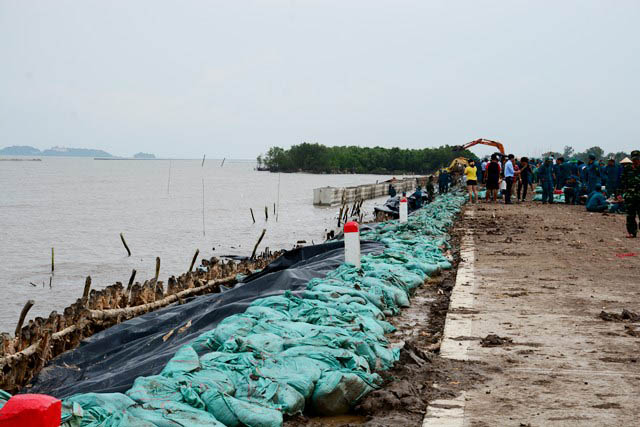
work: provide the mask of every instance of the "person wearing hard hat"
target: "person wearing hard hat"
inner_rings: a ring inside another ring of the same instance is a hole
[[[623,193],[627,215],[626,225],[628,233],[627,238],[633,238],[637,237],[638,227],[636,220],[636,216],[640,218],[640,150],[635,150],[631,152],[631,164],[626,163],[622,177],[621,184],[621,189]]]

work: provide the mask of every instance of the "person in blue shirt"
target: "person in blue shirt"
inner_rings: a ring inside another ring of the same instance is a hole
[[[578,195],[581,184],[577,176],[572,174],[567,178],[564,189],[565,203],[568,204],[573,204],[573,205],[577,204]]]
[[[548,202],[549,204],[553,204],[554,175],[553,169],[553,165],[550,157],[545,160],[545,162],[538,169],[538,177],[542,186],[542,203],[545,204]]]
[[[601,186],[601,176],[600,169],[599,165],[595,162],[596,158],[594,154],[590,154],[588,162],[586,169],[586,174],[587,194],[590,194],[594,191],[598,190]]]
[[[595,190],[594,192],[590,194],[586,204],[586,210],[590,212],[605,212],[608,208],[608,204],[606,200],[605,191],[605,187],[601,187],[599,190]]]
[[[450,176],[448,172],[444,169],[440,172],[438,179],[439,191],[440,194],[444,194],[448,192],[449,185],[450,181]]]
[[[553,167],[556,178],[555,189],[560,190],[564,187],[567,178],[569,174],[568,168],[564,161],[564,157],[559,157],[556,162],[556,163]]]
[[[567,163],[567,164],[569,171],[569,175],[572,175],[579,176],[579,172],[578,163],[576,160],[571,160],[571,161]]]
[[[619,168],[615,163],[614,159],[610,158],[607,165],[604,169],[603,177],[607,192],[610,195],[615,195],[617,191],[619,175],[620,175]]]
[[[420,185],[418,185],[415,191],[411,197],[413,197],[415,201],[415,207],[418,209],[422,207],[423,202],[422,189]]]

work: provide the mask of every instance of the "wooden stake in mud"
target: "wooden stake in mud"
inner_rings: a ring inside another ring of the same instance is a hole
[[[17,337],[19,336],[26,316],[28,312],[35,303],[35,301],[33,300],[28,300],[25,304],[20,314],[19,320],[15,330],[15,336]]]
[[[88,301],[89,294],[92,280],[90,276],[87,276],[85,282],[83,293],[83,297],[82,298],[84,302]]]
[[[269,207],[265,206],[265,220],[268,221],[268,208]]]
[[[340,210],[339,212],[338,221],[338,225],[336,226],[340,227],[341,226],[341,222],[343,213],[344,205],[343,205]]]
[[[194,265],[196,261],[199,254],[199,249],[197,249],[194,255],[189,268],[188,272],[192,272],[193,268]]]
[[[254,259],[256,254],[257,249],[263,238],[266,232],[266,229],[263,229],[261,234],[254,248],[250,259]]]
[[[55,267],[54,264],[54,249],[52,246],[51,251],[51,272],[53,275]]]
[[[132,286],[135,279],[136,273],[137,273],[135,269],[133,269],[127,286],[126,291],[127,295],[128,295],[130,291]]]
[[[252,208],[250,208],[250,210],[253,222],[254,223],[256,222],[255,219],[254,213]]]
[[[160,264],[161,262],[160,257],[156,257],[156,264],[155,273],[154,282],[157,283],[159,276],[160,268]]]
[[[131,252],[125,240],[123,233],[120,233],[120,237],[123,244],[127,252],[129,257],[131,256]]]
[[[276,213],[276,204],[274,201],[273,208],[273,214],[275,217]]]

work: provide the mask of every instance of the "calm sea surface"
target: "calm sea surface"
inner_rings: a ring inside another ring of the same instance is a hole
[[[196,249],[200,249],[200,257],[231,254],[249,255],[263,228],[268,229],[260,248],[289,249],[299,240],[321,242],[326,229],[335,228],[338,209],[313,207],[313,188],[371,183],[390,177],[377,175],[336,175],[280,174],[254,171],[254,163],[227,160],[222,168],[220,160],[206,160],[202,168],[201,160],[101,161],[85,158],[43,158],[41,162],[21,161],[0,161],[0,285],[3,297],[0,313],[0,331],[14,331],[22,305],[30,298],[36,301],[27,318],[46,316],[53,310],[61,310],[81,296],[86,275],[92,276],[92,288],[102,288],[118,281],[126,283],[133,268],[137,270],[137,282],[154,276],[156,255],[161,258],[160,280],[185,272]],[[55,247],[55,272],[50,290],[51,247]],[[133,254],[128,258],[119,236],[122,231]],[[374,204],[381,204],[384,200],[367,201],[364,206],[370,218]],[[274,220],[273,205],[277,200],[280,181],[278,223]],[[269,220],[265,222],[264,205],[269,207]],[[252,222],[249,207],[254,209],[256,224]],[[204,236],[203,231],[203,178],[204,182]]]

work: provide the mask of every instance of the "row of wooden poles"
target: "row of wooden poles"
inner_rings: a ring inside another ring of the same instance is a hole
[[[361,209],[364,202],[364,200],[362,199],[354,201],[351,207],[346,203],[344,201],[344,193],[343,196],[343,200],[338,216],[338,222],[337,227],[340,228],[342,224],[346,223],[350,219],[348,218],[353,218],[357,219],[359,223],[363,223],[363,217],[364,215]]]
[[[268,206],[264,206],[265,221],[269,221],[269,211]],[[253,208],[250,208],[250,212],[253,223],[257,222],[256,221],[254,213]],[[276,203],[274,203],[273,206],[273,214],[277,222],[277,216]]]
[[[260,254],[255,253],[267,230],[263,230],[250,259],[237,262],[232,260],[225,261],[218,258],[202,259],[202,269],[193,269],[199,254],[197,249],[187,272],[177,277],[172,276],[167,280],[166,292],[163,282],[159,280],[160,258],[156,258],[155,276],[143,283],[135,282],[136,270],[132,271],[126,286],[119,282],[100,290],[91,289],[91,276],[86,278],[82,297],[64,309],[62,315],[53,310],[48,318],[37,317],[24,324],[25,318],[35,301],[29,300],[23,308],[13,337],[7,332],[0,334],[0,388],[13,393],[18,391],[24,386],[40,371],[47,361],[60,354],[76,347],[80,341],[102,330],[134,317],[174,303],[183,303],[186,298],[203,294],[220,292],[220,286],[234,286],[237,274],[249,274],[264,267],[280,255],[281,251],[271,252],[268,247]],[[130,255],[129,249],[122,235],[122,242]],[[52,272],[54,269],[54,260],[52,251]]]

